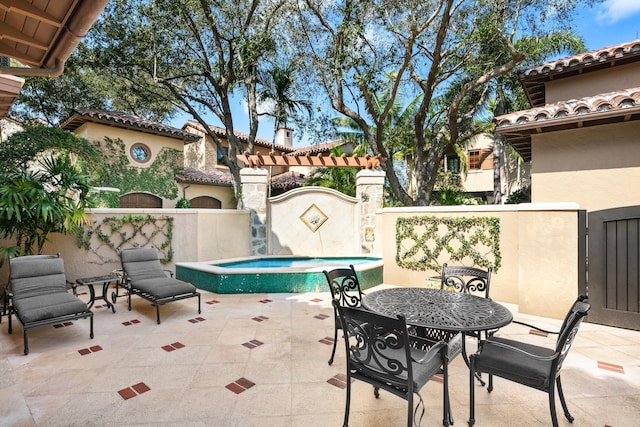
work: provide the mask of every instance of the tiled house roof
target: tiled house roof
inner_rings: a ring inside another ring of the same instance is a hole
[[[191,168],[184,168],[183,171],[176,174],[176,181],[180,183],[191,184],[218,185],[216,186],[233,186],[233,178],[231,174],[228,170],[207,170],[209,171],[198,170]]]
[[[181,172],[176,175],[176,181],[180,183],[191,184],[197,184],[223,186],[233,186],[233,179],[231,173],[227,170],[213,170],[203,171],[190,168],[186,168]],[[303,174],[291,171],[272,176],[272,188],[286,190],[297,188],[303,186],[306,179]]]
[[[275,189],[289,190],[294,188],[298,188],[303,186],[306,180],[306,178],[303,174],[291,171],[289,171],[273,176],[271,186]]]
[[[633,41],[547,62],[530,68],[519,73],[520,80],[533,108],[528,110],[508,114],[495,118],[496,132],[503,135],[526,161],[531,160],[531,135],[554,131],[636,120],[640,120],[640,105],[639,98],[640,88],[630,88],[603,94],[559,102],[552,104],[546,104],[545,83],[586,73],[602,71],[616,66],[628,64],[640,61],[640,40]]]
[[[287,153],[295,151],[293,148],[278,144],[272,144],[272,142],[259,138],[255,138],[254,145],[269,148],[275,147],[273,148],[283,153]],[[200,123],[190,120],[185,123],[183,129],[193,128],[200,132],[204,134],[204,130]],[[209,127],[218,137],[226,138],[226,129],[215,126],[210,125]],[[249,138],[248,134],[236,131],[235,130],[235,135],[243,142],[248,142]]]
[[[640,120],[640,87],[623,90],[579,99],[569,100],[508,114],[495,118],[496,132],[505,136],[518,152],[528,161],[531,157],[531,135],[548,132],[635,120]]]
[[[73,131],[86,122],[98,123],[125,129],[142,130],[147,133],[179,139],[188,142],[193,142],[199,140],[200,136],[187,132],[183,130],[148,120],[138,116],[120,112],[110,112],[98,110],[94,110],[77,109],[71,111],[68,115],[61,119],[57,126],[66,130]]]
[[[335,140],[324,143],[302,147],[297,149],[288,155],[305,155],[307,154],[314,155],[322,153],[330,153],[331,149],[337,146],[340,146],[344,144],[344,140]]]
[[[538,107],[545,104],[545,82],[601,70],[637,61],[640,56],[640,39],[629,42],[603,48],[547,62],[519,72],[519,77],[532,107]]]

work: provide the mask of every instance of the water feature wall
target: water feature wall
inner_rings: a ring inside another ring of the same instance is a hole
[[[265,169],[255,168],[241,170],[243,207],[251,212],[250,229],[250,243],[251,255],[280,255],[331,256],[349,254],[378,254],[381,250],[380,230],[376,225],[376,212],[383,207],[383,197],[384,171],[363,170],[358,173],[356,179],[356,197],[347,196],[335,190],[319,187],[304,187],[289,191],[277,197],[267,198],[268,173]]]

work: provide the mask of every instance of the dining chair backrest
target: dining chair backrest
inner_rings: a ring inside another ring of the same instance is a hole
[[[557,359],[555,362],[555,371],[556,373],[561,369],[563,361],[564,361],[571,347],[580,326],[584,318],[588,313],[592,306],[586,301],[586,296],[580,296],[574,303],[564,319],[562,326],[558,334],[555,351],[557,355]]]
[[[476,267],[458,266],[450,266],[446,263],[442,266],[441,281],[441,289],[446,289],[458,292],[479,295],[489,298],[489,292],[492,269],[484,270]]]
[[[364,376],[370,378],[377,378],[384,383],[392,385],[396,388],[407,388],[410,393],[414,385],[408,380],[413,378],[410,349],[405,318],[401,316],[394,318],[359,308],[340,306],[334,301],[334,306],[337,306],[338,311],[343,327],[346,344],[347,358],[347,368],[353,376]]]
[[[359,281],[354,266],[350,264],[349,268],[339,268],[328,271],[323,271],[328,283],[332,295],[332,299],[338,301],[341,306],[358,307],[361,305],[362,293]]]

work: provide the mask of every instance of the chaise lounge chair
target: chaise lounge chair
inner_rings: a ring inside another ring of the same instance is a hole
[[[198,313],[201,313],[201,295],[192,284],[182,281],[173,278],[173,273],[162,268],[155,248],[128,248],[119,252],[123,274],[123,285],[128,291],[128,309],[131,310],[131,295],[135,294],[153,303],[156,307],[157,323],[160,324],[159,306],[166,303],[193,297],[198,297]],[[172,277],[167,277],[167,272]]]
[[[68,292],[63,261],[58,255],[35,255],[14,258],[10,258],[10,276],[9,280],[11,298],[8,309],[9,322],[8,327],[9,334],[13,333],[12,326],[12,313],[22,323],[24,334],[24,355],[29,353],[27,334],[27,330],[38,327],[66,322],[72,320],[86,318],[90,318],[90,338],[93,338],[93,312],[88,309],[87,304],[74,295]]]

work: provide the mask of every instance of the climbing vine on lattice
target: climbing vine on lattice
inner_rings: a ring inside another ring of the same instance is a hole
[[[414,270],[440,270],[442,262],[467,262],[483,268],[491,268],[496,272],[501,264],[501,257],[499,245],[500,225],[499,219],[494,217],[441,217],[415,216],[413,217],[401,217],[396,220],[396,262],[398,266]]]
[[[174,218],[166,216],[156,217],[149,215],[136,215],[130,214],[122,217],[107,217],[99,221],[92,221],[91,225],[84,228],[78,235],[78,246],[98,254],[102,247],[106,246],[115,252],[128,247],[156,247],[161,263],[168,263],[173,259],[172,236]]]

